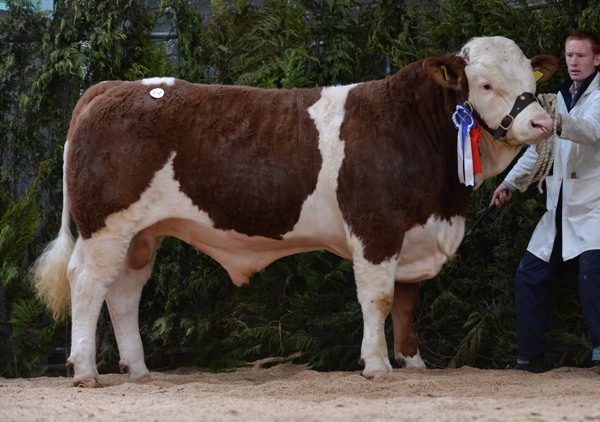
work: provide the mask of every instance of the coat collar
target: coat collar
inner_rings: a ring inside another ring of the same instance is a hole
[[[573,81],[570,77],[560,85],[559,90],[565,100],[565,103],[567,106],[568,111],[570,111],[581,97],[588,91],[588,89],[594,80],[600,75],[600,71],[596,70],[587,78],[583,82],[577,91],[577,94],[573,102],[569,88],[573,85]],[[599,89],[598,82],[597,80],[594,84],[595,86],[591,89]]]

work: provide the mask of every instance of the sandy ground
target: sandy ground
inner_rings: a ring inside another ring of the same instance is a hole
[[[436,370],[426,369],[398,369],[376,381],[365,380],[358,372],[341,372],[319,373],[302,366],[286,363],[266,369],[258,365],[229,373],[213,374],[194,368],[186,368],[175,371],[152,373],[153,381],[146,384],[129,383],[126,375],[114,374],[100,376],[106,388],[90,389],[72,387],[68,378],[0,379],[0,421],[187,421],[345,421],[600,421],[600,375],[597,369],[560,368],[540,375],[511,370],[484,370],[469,368]]]

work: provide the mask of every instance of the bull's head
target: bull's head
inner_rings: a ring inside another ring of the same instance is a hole
[[[424,70],[440,84],[457,91],[467,107],[471,109],[481,125],[490,134],[485,134],[480,149],[493,149],[489,155],[482,152],[482,163],[484,167],[484,177],[489,177],[502,171],[516,155],[523,145],[537,143],[547,138],[553,130],[553,119],[535,98],[536,84],[545,81],[558,70],[558,59],[549,55],[538,55],[529,60],[512,40],[502,37],[482,37],[473,39],[457,54],[431,58],[425,61],[423,65]],[[503,141],[504,147],[491,144],[492,139]]]
[[[482,126],[493,134],[495,139],[505,138],[509,143],[534,144],[546,138],[552,130],[552,119],[544,109],[540,106],[535,97],[536,84],[546,81],[558,69],[558,59],[549,55],[539,55],[529,60],[512,40],[502,37],[482,37],[473,39],[462,48],[458,55],[433,58],[425,62],[424,67],[439,83],[456,89],[472,107]]]

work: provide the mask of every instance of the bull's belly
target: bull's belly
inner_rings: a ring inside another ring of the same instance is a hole
[[[413,228],[406,232],[396,272],[396,281],[410,283],[431,279],[438,274],[444,264],[454,255],[460,244],[464,235],[465,217],[457,216],[447,222],[431,216],[425,225]]]
[[[171,236],[182,240],[210,256],[226,269],[235,285],[241,285],[247,283],[251,275],[263,269],[271,263],[282,257],[304,252],[318,250],[328,250],[343,257],[348,257],[347,249],[343,238],[337,233],[316,233],[312,232],[300,233],[291,232],[281,240],[272,239],[260,236],[250,236],[232,231],[221,231],[196,219],[168,219],[160,222],[150,228],[157,237]]]

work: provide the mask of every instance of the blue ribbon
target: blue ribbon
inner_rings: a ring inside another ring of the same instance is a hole
[[[452,119],[454,123],[455,128],[459,129],[462,133],[461,137],[464,142],[468,133],[475,125],[475,121],[470,111],[460,104],[456,105],[456,110],[453,114]]]
[[[472,167],[472,154],[470,140],[470,131],[475,125],[475,120],[469,110],[462,105],[458,104],[452,118],[455,128],[459,131],[457,135],[457,144],[458,174],[460,182],[468,186],[474,185],[474,179]]]

